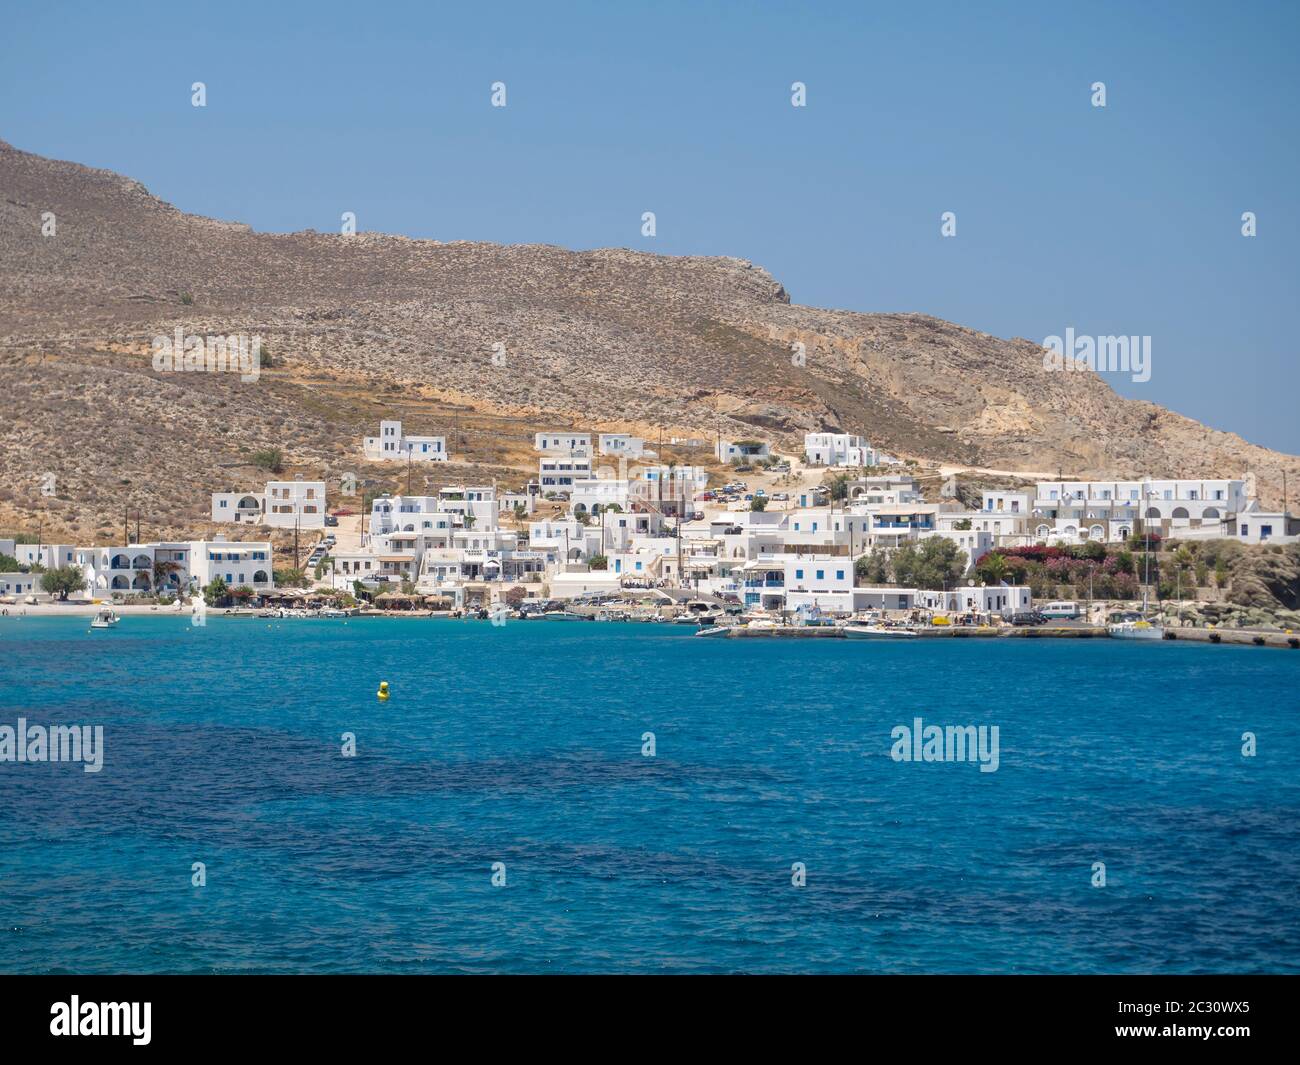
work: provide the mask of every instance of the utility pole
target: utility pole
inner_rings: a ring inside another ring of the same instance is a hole
[[[412,450],[412,445],[408,443],[406,448],[407,452],[407,495],[411,495],[411,472]]]
[[[136,510],[136,536],[135,541],[137,544],[141,543],[140,526],[140,512],[138,508]]]
[[[129,506],[124,506],[124,537],[123,542],[125,546],[130,546],[129,518]]]
[[[294,568],[296,571],[299,567],[299,530],[300,520],[299,516],[295,513],[294,542]]]

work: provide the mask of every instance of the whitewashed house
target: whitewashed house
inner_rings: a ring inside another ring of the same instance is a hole
[[[770,457],[770,445],[766,442],[753,440],[735,441],[719,439],[715,447],[715,453],[719,462],[726,464],[750,464]]]
[[[592,460],[589,453],[581,451],[556,451],[541,455],[539,462],[538,483],[540,492],[544,497],[549,494],[566,495],[572,492],[575,481],[592,479]]]
[[[579,455],[590,457],[592,438],[590,433],[577,433],[569,430],[543,431],[535,434],[534,450],[544,454]]]
[[[873,448],[864,438],[853,434],[821,432],[805,434],[805,462],[811,466],[842,467],[871,467],[893,464],[898,461]]]
[[[363,451],[366,458],[372,461],[399,460],[417,462],[448,462],[449,457],[444,436],[412,435],[403,433],[402,421],[394,420],[381,420],[379,436],[363,438]]]
[[[789,610],[814,609],[829,613],[851,613],[854,582],[854,561],[846,555],[811,555],[807,556],[785,556],[784,563],[785,608]]]
[[[1282,544],[1293,543],[1300,539],[1300,519],[1284,511],[1264,511],[1257,502],[1252,500],[1229,524],[1228,534],[1238,542],[1250,544]]]
[[[598,436],[598,450],[600,455],[614,457],[639,458],[653,452],[647,452],[645,448],[645,442],[642,438],[622,433],[605,433]]]
[[[232,542],[218,536],[211,540],[188,541],[191,587],[203,588],[217,577],[221,577],[229,588],[249,587],[258,592],[274,589],[271,543],[267,542]],[[142,545],[134,545],[132,550]]]
[[[324,481],[308,481],[297,479],[291,481],[269,481],[261,493],[239,492],[219,492],[211,494],[211,520],[216,523],[255,524],[278,528],[320,529],[325,526],[326,506],[326,490]]]
[[[630,494],[630,482],[626,480],[610,479],[597,477],[578,479],[573,482],[570,495],[570,508],[575,513],[596,513],[614,506],[624,511],[631,509]]]
[[[1018,612],[1029,611],[1032,607],[1032,596],[1028,586],[1010,586],[1003,583],[991,586],[971,584],[946,590],[917,590],[916,595],[917,606],[938,613],[981,613],[1008,616]]]

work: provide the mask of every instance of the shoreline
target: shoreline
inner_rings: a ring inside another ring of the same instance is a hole
[[[1047,640],[1111,639],[1103,626],[1036,627],[1007,625],[1001,627],[917,626],[916,635],[926,642],[937,639],[998,639]],[[1166,629],[1163,639],[1155,642],[1175,642],[1265,647],[1300,650],[1300,635],[1287,630],[1183,627]],[[92,618],[108,604],[92,604],[78,601],[61,604],[48,602],[0,607],[0,624],[30,618]],[[843,637],[843,631],[817,626],[782,626],[774,630],[753,630],[739,627],[722,638],[774,639]],[[483,621],[473,617],[454,617],[447,611],[368,610],[342,618],[278,618],[277,621],[349,621],[367,618],[404,618],[414,620],[442,620]],[[169,617],[188,620],[193,616],[190,609],[141,604],[112,605],[119,617]],[[208,616],[260,620],[259,611],[240,608],[207,608]],[[694,635],[701,627],[663,621],[660,628],[690,628]],[[649,620],[623,620],[623,624],[649,624]],[[562,619],[576,623],[584,619]]]

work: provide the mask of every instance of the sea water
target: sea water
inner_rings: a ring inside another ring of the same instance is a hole
[[[705,640],[671,624],[407,619],[283,620],[126,616],[114,630],[89,632],[87,618],[0,618],[0,727],[103,726],[100,771],[67,760],[0,761],[0,972],[1300,972],[1300,653],[1258,648],[1096,640]],[[895,728],[997,726],[997,769],[973,760],[896,758]]]

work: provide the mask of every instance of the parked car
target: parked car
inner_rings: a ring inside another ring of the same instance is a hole
[[[784,492],[778,492],[771,497],[775,501],[788,501],[789,495]]]
[[[338,517],[333,515],[326,515],[324,522],[327,527],[335,527],[339,525]]]
[[[1010,621],[1013,626],[1031,626],[1042,624],[1046,619],[1035,611],[1023,611],[1012,614]]]

